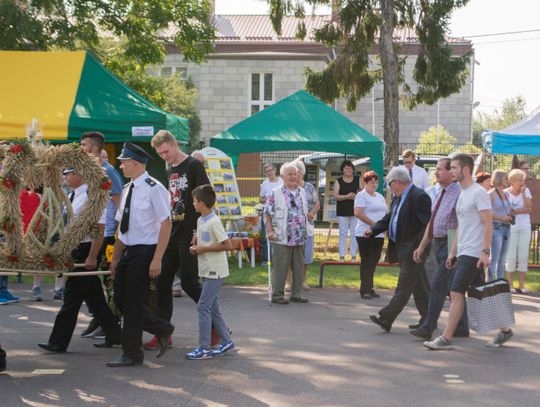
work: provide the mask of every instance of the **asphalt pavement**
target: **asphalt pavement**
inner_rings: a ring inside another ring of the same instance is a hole
[[[221,297],[222,309],[237,349],[219,358],[197,361],[186,360],[184,354],[197,345],[197,315],[195,305],[188,297],[175,298],[173,347],[160,359],[155,358],[155,352],[146,351],[143,366],[123,368],[107,368],[104,364],[122,353],[120,348],[96,349],[91,345],[98,341],[79,337],[89,320],[85,305],[79,316],[78,324],[67,354],[49,354],[36,345],[47,340],[61,302],[52,300],[52,286],[44,285],[44,302],[31,302],[30,285],[11,284],[10,291],[22,298],[21,303],[0,306],[0,341],[8,354],[8,369],[0,375],[0,407],[27,406],[280,406],[504,406],[515,405],[522,407],[540,405],[540,297],[514,295],[516,319],[515,337],[500,349],[487,348],[485,344],[495,335],[455,339],[457,349],[449,351],[429,351],[417,339],[408,333],[407,325],[417,321],[418,315],[411,300],[388,335],[370,321],[369,316],[388,303],[391,292],[381,290],[382,298],[363,301],[356,290],[314,288],[306,294],[310,304],[268,305],[266,289],[261,287],[224,287]],[[443,327],[448,316],[445,308],[440,321]]]

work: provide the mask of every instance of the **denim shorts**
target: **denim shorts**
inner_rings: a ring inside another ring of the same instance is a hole
[[[463,255],[458,257],[456,265],[453,279],[451,284],[450,291],[456,292],[464,294],[470,285],[482,283],[482,276],[483,274],[481,269],[476,266],[479,258]]]

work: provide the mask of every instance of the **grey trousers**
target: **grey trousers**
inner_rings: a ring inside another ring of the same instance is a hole
[[[211,331],[213,326],[216,330],[221,344],[228,343],[231,339],[229,333],[221,312],[218,301],[219,291],[224,282],[224,279],[216,279],[204,278],[203,282],[201,295],[197,304],[199,323],[199,346],[204,349],[211,349]]]
[[[272,299],[284,298],[284,288],[289,267],[292,269],[292,280],[291,297],[298,298],[302,295],[303,276],[304,256],[304,245],[298,246],[290,246],[273,243],[271,243],[272,253],[271,270],[272,268]]]

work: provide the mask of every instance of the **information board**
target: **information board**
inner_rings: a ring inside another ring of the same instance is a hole
[[[207,147],[200,150],[205,159],[204,167],[212,185],[216,193],[216,201],[215,208],[217,213],[221,218],[230,219],[238,218],[242,216],[242,212],[240,196],[232,159],[220,150],[212,147]]]
[[[326,181],[324,197],[323,212],[323,221],[328,222],[337,222],[336,209],[336,200],[333,195],[333,191],[334,185],[337,179],[342,175],[340,170],[327,165],[326,172]]]

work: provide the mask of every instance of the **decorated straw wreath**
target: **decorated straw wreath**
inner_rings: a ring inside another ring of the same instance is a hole
[[[108,200],[111,183],[96,158],[85,152],[76,143],[56,146],[50,146],[38,141],[20,139],[3,146],[0,155],[2,166],[0,173],[0,234],[4,237],[0,243],[0,270],[5,271],[50,271],[64,271],[74,266],[71,253],[87,235],[97,233],[97,225]],[[88,204],[65,228],[62,210],[64,204],[67,208],[68,220],[72,217],[71,203],[62,187],[62,169],[72,167],[81,174],[88,187]],[[19,199],[20,191],[26,188],[33,190],[43,186],[43,197],[24,235]]]

